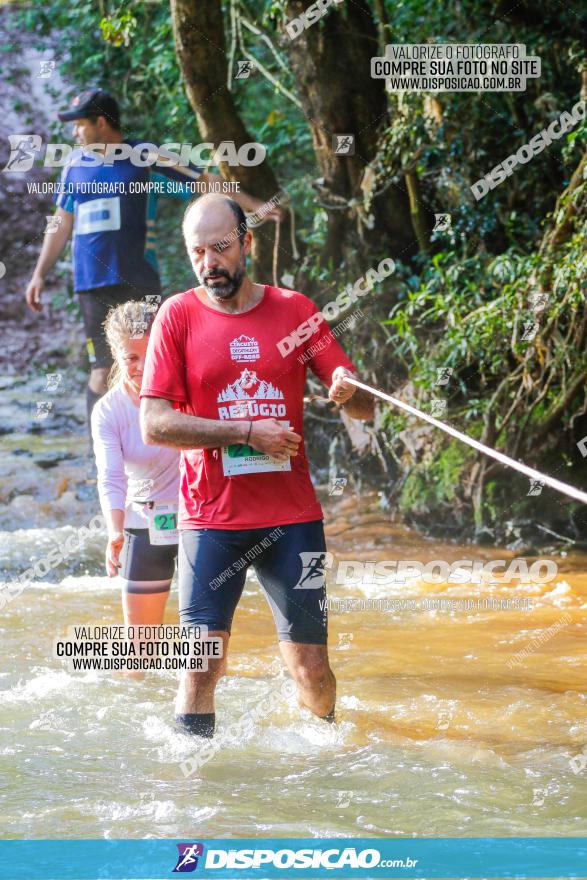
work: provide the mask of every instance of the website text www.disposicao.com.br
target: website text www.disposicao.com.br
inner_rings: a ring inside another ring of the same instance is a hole
[[[204,869],[227,869],[234,870],[266,867],[271,866],[277,869],[318,869],[335,870],[339,869],[414,868],[419,860],[408,857],[401,859],[382,859],[378,849],[357,849],[353,846],[340,849],[333,848],[325,849],[306,848],[294,850],[289,848],[276,849],[207,849],[205,857]]]

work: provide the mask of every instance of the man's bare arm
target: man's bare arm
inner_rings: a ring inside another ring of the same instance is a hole
[[[60,220],[58,228],[53,232],[46,233],[43,242],[40,254],[32,277],[25,294],[27,303],[33,311],[42,311],[41,296],[46,275],[55,264],[67,245],[73,228],[73,213],[57,208],[54,216]]]
[[[178,449],[214,448],[235,443],[244,443],[249,429],[249,422],[244,420],[216,420],[201,418],[180,412],[174,409],[172,401],[160,398],[146,397],[141,400],[140,412],[141,430],[144,442],[153,445],[171,446]]]
[[[347,415],[355,419],[369,421],[374,418],[374,397],[364,390],[344,381],[345,376],[355,377],[350,371],[343,367],[337,367],[332,374],[332,384],[329,390],[329,398],[343,408]]]
[[[362,389],[356,388],[355,392],[348,402],[342,405],[346,414],[352,418],[365,421],[371,421],[374,417],[374,400],[372,395]]]
[[[174,409],[172,401],[160,398],[146,397],[141,400],[140,414],[142,438],[146,444],[168,446],[181,449],[207,449],[247,442],[254,448],[278,459],[283,460],[296,455],[301,436],[275,419],[271,418],[252,421],[247,419],[237,420],[218,420],[202,418],[179,412]]]

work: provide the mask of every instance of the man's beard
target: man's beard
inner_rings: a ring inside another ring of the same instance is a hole
[[[243,266],[239,265],[233,274],[224,269],[211,270],[206,270],[200,275],[198,279],[209,295],[215,299],[224,301],[233,298],[238,292],[241,286],[245,276],[245,271]],[[208,280],[210,276],[222,276],[227,280],[223,283],[219,283],[209,284]]]

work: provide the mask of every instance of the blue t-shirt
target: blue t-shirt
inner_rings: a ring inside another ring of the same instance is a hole
[[[76,292],[90,290],[111,285],[127,285],[136,290],[137,296],[161,289],[155,251],[155,221],[158,197],[163,194],[188,201],[197,194],[190,184],[201,176],[203,170],[191,164],[185,167],[135,166],[129,158],[117,159],[110,165],[98,164],[81,149],[73,152],[62,174],[60,189],[55,198],[56,206],[74,214],[73,245],[74,288]],[[124,141],[134,147],[140,141]],[[149,189],[144,185],[149,183],[155,185]]]

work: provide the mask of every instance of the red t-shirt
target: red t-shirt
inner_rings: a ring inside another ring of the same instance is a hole
[[[292,348],[291,343],[279,349],[277,344],[319,310],[314,303],[301,293],[265,285],[262,301],[245,313],[228,314],[202,303],[193,289],[171,297],[162,304],[151,331],[140,397],[156,397],[172,400],[181,412],[209,419],[255,419],[273,417],[288,422],[295,431],[303,435],[303,399],[307,366],[329,387],[334,369],[340,365],[354,371],[354,366],[333,337],[325,320],[321,318],[315,333],[284,356],[280,352]],[[310,479],[303,441],[296,456],[282,463],[241,443],[221,449],[192,449],[181,452],[179,527],[185,529],[202,527],[229,529],[259,528],[320,519],[323,515]]]

